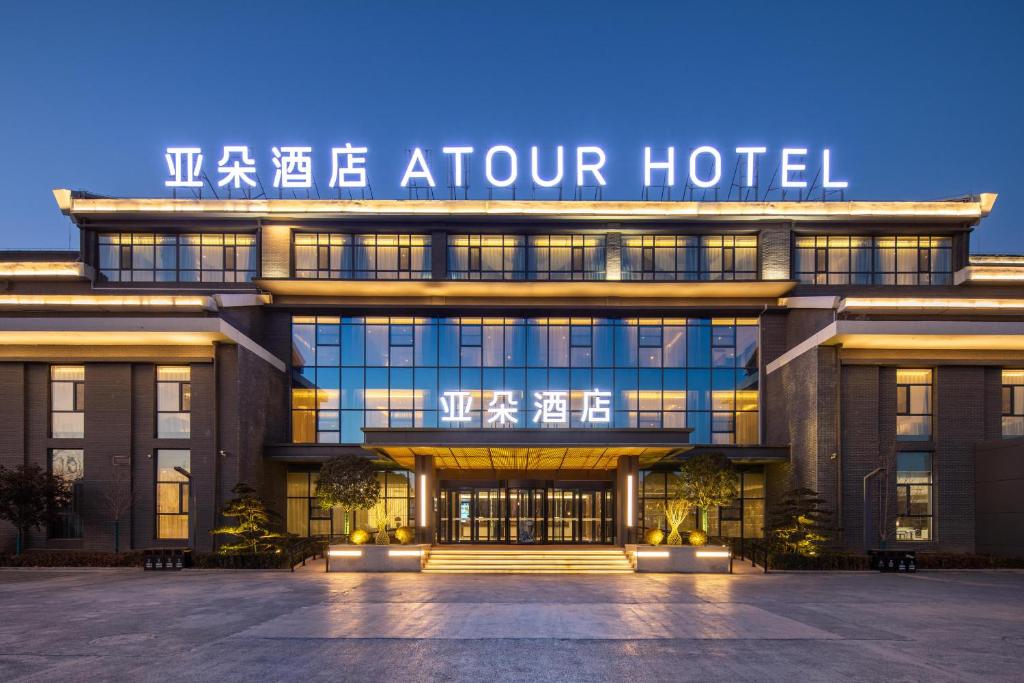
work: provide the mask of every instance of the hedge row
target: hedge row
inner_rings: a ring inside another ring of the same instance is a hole
[[[142,551],[133,551],[120,553],[104,552],[49,550],[28,550],[19,555],[6,555],[0,554],[0,566],[9,567],[142,567]]]
[[[0,554],[0,566],[5,567],[142,567],[143,551],[132,551],[120,553],[67,550],[52,550],[30,549],[17,556]],[[324,553],[326,544],[310,538],[295,544],[278,553],[243,554],[227,555],[212,553],[192,553],[193,567],[200,568],[247,569],[288,569],[310,556]]]
[[[861,554],[835,553],[826,552],[816,557],[808,557],[792,554],[774,554],[770,557],[769,569],[790,570],[873,570],[869,557]],[[1024,568],[1024,558],[1011,558],[983,555],[919,552],[916,555],[918,569],[977,569]]]

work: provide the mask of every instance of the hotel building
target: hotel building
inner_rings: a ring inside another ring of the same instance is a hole
[[[701,452],[720,452],[737,465],[741,497],[709,515],[713,536],[760,538],[773,500],[796,486],[814,489],[833,507],[835,545],[854,551],[876,546],[883,526],[892,545],[956,552],[1024,552],[1019,512],[1024,402],[1024,258],[970,255],[970,234],[993,208],[995,194],[931,202],[671,202],[129,199],[56,189],[57,206],[81,231],[77,251],[0,253],[0,386],[7,410],[0,427],[0,465],[35,463],[73,481],[73,502],[50,528],[32,531],[27,547],[112,550],[116,518],[120,549],[185,545],[192,526],[198,550],[214,550],[220,510],[239,481],[255,486],[294,534],[340,537],[368,523],[367,513],[323,512],[314,497],[317,470],[332,455],[358,454],[376,465],[392,526],[415,525],[421,543],[612,544],[637,543],[645,529],[664,525],[662,509],[680,462]],[[0,551],[13,549],[14,530],[0,527]]]

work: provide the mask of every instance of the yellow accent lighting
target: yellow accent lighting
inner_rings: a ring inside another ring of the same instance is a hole
[[[729,550],[700,550],[695,553],[696,557],[703,558],[727,558],[732,556]]]
[[[39,277],[84,277],[84,264],[77,262],[0,262],[0,278]]]
[[[151,295],[38,295],[22,294],[20,295],[0,295],[0,306],[49,307],[159,307],[182,308],[213,308],[212,298],[201,296]]]
[[[328,557],[360,557],[364,554],[362,550],[349,550],[333,549],[328,551]]]

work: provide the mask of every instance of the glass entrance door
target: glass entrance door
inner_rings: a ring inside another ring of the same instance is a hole
[[[546,531],[543,488],[517,488],[508,488],[508,537],[511,543],[524,544],[544,543]]]
[[[558,481],[518,482],[500,481],[487,483],[442,482],[440,496],[438,538],[441,543],[578,544],[610,544],[615,542],[613,493],[611,482],[562,482]]]

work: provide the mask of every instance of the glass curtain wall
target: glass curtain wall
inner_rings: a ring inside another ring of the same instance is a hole
[[[758,331],[756,319],[716,318],[661,318],[639,319],[576,318],[437,318],[294,316],[292,364],[292,441],[299,443],[363,443],[362,427],[456,427],[515,428],[536,427],[538,391],[563,391],[568,407],[565,422],[544,427],[692,428],[691,443],[758,443]],[[594,390],[610,391],[610,419],[602,425],[583,421],[584,393]],[[463,422],[448,422],[440,401],[446,392],[465,392],[470,402]],[[501,397],[510,417],[504,424],[492,421],[488,406]]]
[[[765,521],[765,481],[763,468],[759,466],[740,470],[740,497],[730,506],[722,507],[708,515],[709,533],[713,536],[733,538],[763,538]],[[658,528],[668,532],[665,514],[665,504],[676,495],[678,473],[670,471],[641,471],[639,493],[640,529]],[[694,509],[680,528],[683,533],[698,528],[699,511]]]
[[[316,495],[317,469],[294,467],[287,472],[287,500],[286,523],[288,532],[302,536],[322,536],[333,537],[346,535],[356,528],[376,531],[374,512],[365,510],[347,514],[339,509],[323,510]],[[413,526],[415,522],[415,489],[412,472],[400,470],[378,472],[376,476],[381,487],[380,493],[385,505],[389,531],[402,526]]]

